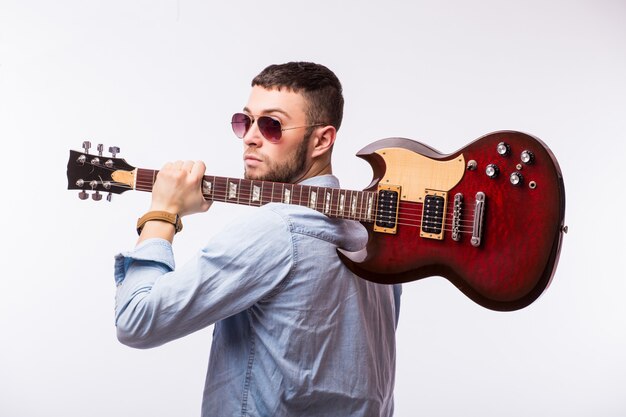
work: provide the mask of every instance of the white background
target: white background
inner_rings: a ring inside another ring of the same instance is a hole
[[[65,174],[69,148],[79,149],[83,140],[119,146],[128,163],[154,169],[171,159],[204,159],[211,174],[238,177],[242,174],[241,144],[230,131],[229,117],[246,103],[251,78],[268,64],[307,59],[330,66],[343,82],[346,101],[345,119],[335,150],[335,170],[345,188],[362,189],[371,181],[371,169],[353,154],[373,140],[394,136],[412,137],[449,154],[488,132],[503,129],[522,130],[544,139],[560,161],[567,191],[566,234],[554,283],[537,302],[518,312],[498,313],[477,306],[441,277],[406,284],[398,336],[396,416],[626,416],[626,340],[624,186],[626,111],[626,4],[623,0],[413,1],[254,1],[220,2],[175,0],[91,1],[0,1],[0,140],[3,156],[0,228],[3,244],[0,313],[0,416],[197,416],[199,411],[212,330],[208,329],[153,350],[134,350],[117,343],[113,321],[113,254],[134,247],[136,219],[149,207],[149,194],[129,192],[113,198],[113,202],[80,201],[74,191],[67,191]],[[248,208],[216,203],[209,213],[188,218],[175,244],[177,262],[182,263],[218,228]]]

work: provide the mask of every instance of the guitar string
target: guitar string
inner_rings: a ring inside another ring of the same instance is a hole
[[[259,199],[258,205],[261,205],[261,201],[278,202],[284,202],[274,198],[275,193],[271,190],[264,190],[260,192],[258,196],[243,191],[235,192],[237,197],[228,197],[229,192],[225,191],[213,191],[213,196],[204,194],[204,198],[220,201],[229,202],[229,200],[236,200],[241,204],[256,205],[257,201],[253,200],[253,196]],[[416,207],[415,209],[409,208],[412,204],[416,206],[422,203],[405,204],[405,208],[400,211],[405,217],[400,216],[398,220],[414,221],[421,222],[423,209]],[[322,207],[329,206],[328,214],[338,214],[340,207],[337,199],[334,198],[330,201],[326,201],[320,200]],[[448,210],[445,219],[450,221],[449,225],[454,225],[454,215],[453,211]],[[391,211],[387,212],[377,210],[377,212],[389,217],[392,213]],[[469,223],[473,220],[460,218],[458,223]],[[363,217],[363,208],[358,208],[359,213],[353,217]],[[437,221],[438,217],[425,215],[425,218]],[[151,182],[142,183],[143,188],[150,188]],[[331,189],[324,187],[320,187],[324,191],[331,190],[331,196],[335,189]],[[365,192],[375,196],[376,192]],[[315,203],[320,206],[320,201]],[[354,192],[362,193],[359,190]],[[321,208],[319,211],[324,212]],[[306,205],[302,203],[298,205]],[[311,206],[307,203],[306,206]]]
[[[421,227],[423,217],[422,214],[423,210],[418,207],[424,203],[415,203],[413,202],[408,204],[401,210],[396,222],[399,225],[415,227]],[[366,220],[362,212],[364,210],[360,207],[355,215],[339,216],[340,208],[339,204],[332,201],[329,204],[329,213],[332,217],[333,211],[337,217],[352,218],[356,220]],[[453,213],[448,211],[445,217],[445,221],[440,223],[444,231],[452,231],[455,226],[455,221]],[[212,200],[229,202],[228,193],[225,189],[223,192],[213,192],[213,196],[203,194],[205,198],[211,198]],[[458,231],[465,232],[465,229],[473,229],[473,220],[461,217],[458,221]],[[136,188],[150,191],[153,185],[152,181],[141,180],[137,179]],[[270,190],[264,190],[258,195],[261,201],[269,200],[270,202],[274,202],[273,192]],[[250,205],[255,205],[252,201],[252,194],[247,194],[240,191],[237,199],[240,203],[248,201]],[[425,215],[425,219],[436,222],[435,226],[439,226],[439,217]],[[376,196],[376,192],[344,190],[348,193],[368,193]],[[376,212],[383,216],[391,217],[392,212],[385,213],[384,211],[376,210]],[[131,187],[122,183],[117,183],[121,188],[131,189]],[[321,187],[323,191],[330,190],[325,187]],[[467,212],[471,218],[471,211]],[[410,207],[415,205],[415,209]]]
[[[260,206],[260,201],[280,202],[284,200],[275,198],[276,190],[261,190],[257,196],[248,189],[240,189],[234,192],[237,197],[233,198],[229,197],[230,191],[225,189],[220,191],[216,186],[215,191],[212,192],[213,196],[206,194],[204,196],[213,200],[228,202],[233,199],[242,204],[255,205],[258,201]],[[410,215],[414,212],[420,214],[423,212],[423,203],[404,201],[404,206],[402,211]],[[343,191],[344,197],[349,193],[356,193],[376,196],[377,193],[372,191],[356,191],[333,188],[322,187],[300,186],[303,187],[316,188],[318,192],[320,187],[324,193],[331,189],[331,195],[334,195],[335,190]],[[152,181],[138,181],[137,184],[149,190],[151,189]],[[446,210],[448,215],[452,215],[454,210],[454,201],[449,201],[445,206],[451,210]],[[338,197],[332,197],[330,203],[334,208],[339,206]],[[326,200],[317,200],[316,205],[322,205],[327,204]],[[463,211],[467,212],[468,208],[464,204]],[[310,204],[301,202],[302,206]],[[362,211],[364,209],[358,208]]]
[[[418,203],[406,204],[401,210],[398,218],[399,224],[405,225],[416,226],[421,225],[423,209],[418,208]],[[284,202],[281,200],[275,200],[274,195],[276,194],[271,190],[263,190],[259,195],[259,205],[261,205],[261,201],[278,202]],[[345,216],[339,216],[340,208],[338,198],[333,198],[328,204],[330,205],[329,213],[332,217],[333,213],[339,217],[347,217]],[[244,201],[251,205],[256,205],[252,200],[252,194],[239,190],[237,200],[239,202]],[[229,200],[226,191],[213,191],[214,200],[228,202]],[[454,213],[449,210],[446,214],[444,226],[448,226],[452,229],[454,226]],[[459,227],[473,228],[471,219],[465,219],[459,218]],[[376,210],[377,214],[389,217],[392,215],[392,211]],[[348,217],[354,217],[360,219],[364,218],[363,209],[359,208],[357,214]],[[425,218],[437,221],[438,217],[425,215]],[[321,205],[324,207],[327,203],[322,200]],[[316,211],[321,202],[316,202]],[[324,192],[329,188],[321,187]],[[365,192],[371,194],[376,195],[376,192]],[[471,223],[467,227],[463,223]],[[310,205],[299,202],[303,205],[310,206]],[[317,211],[325,212],[322,209]],[[409,207],[414,206],[414,209]]]
[[[422,225],[422,217],[419,208],[413,209],[406,208],[401,211],[415,211],[416,214],[410,214],[404,213],[405,217],[399,215],[396,222],[397,226],[415,227],[420,228]],[[441,232],[454,232],[454,219],[452,214],[447,213],[445,219],[446,221],[441,223]],[[457,232],[466,234],[470,234],[474,231],[472,224],[466,225],[461,223],[472,223],[471,219],[467,219],[460,218]],[[203,193],[203,196],[214,201],[229,202],[228,192],[219,193],[213,192],[212,196]],[[152,182],[143,182],[137,181],[136,188],[141,191],[151,191]],[[358,209],[356,215],[340,216],[336,216],[348,219],[365,221],[362,213],[363,209]],[[333,211],[337,214],[339,213],[339,205],[331,202],[329,213],[332,217]],[[239,202],[251,199],[252,195],[245,194],[240,193]],[[265,197],[272,202],[283,202],[281,201],[272,201],[272,196],[261,195],[259,205],[263,205],[267,203],[261,203]],[[126,184],[120,183],[116,183],[116,187],[125,188],[130,191],[133,188]],[[435,221],[439,219],[431,216],[426,216],[426,218],[433,218]],[[437,228],[438,224],[433,226],[427,225],[427,227]],[[309,208],[309,205],[298,204]],[[412,203],[412,205],[417,205],[422,203]],[[257,205],[251,203],[250,206]],[[370,223],[375,223],[375,221],[370,221]],[[360,193],[362,191],[353,191]],[[390,210],[389,214],[393,213]]]
[[[252,201],[252,194],[248,194],[240,191],[237,198],[228,198],[228,192],[217,192],[213,191],[212,195],[202,194],[205,198],[221,202],[234,202],[236,199],[238,203],[247,202],[251,206],[260,206],[268,203],[264,202],[278,202],[282,203],[284,201],[274,199],[271,193],[266,193],[260,194],[258,203]],[[420,227],[422,218],[419,209],[415,209],[416,214],[413,214],[414,218],[409,217],[412,215],[402,217],[398,217],[397,225],[412,227]],[[334,213],[338,217],[357,220],[365,220],[361,209],[354,215],[338,216],[340,207],[337,203],[329,202],[329,213],[331,217]],[[446,214],[446,222],[441,223],[443,226],[442,230],[452,232],[454,228],[454,220],[452,214]],[[473,228],[473,224],[467,225],[459,224],[459,233],[471,233]],[[459,223],[469,223],[472,221],[463,219]],[[324,211],[316,209],[320,202],[316,202],[316,206],[315,210],[324,213]],[[296,204],[299,205],[311,208],[309,204]],[[430,217],[436,220],[438,219],[431,216],[426,216],[426,219]],[[374,221],[369,222],[374,224]]]
[[[406,204],[405,202],[405,207],[398,211],[403,213],[402,217],[399,213],[396,223],[398,225],[416,227],[420,227],[422,222],[420,211],[423,212],[417,205],[421,204],[423,208],[423,203],[418,203]],[[446,212],[445,221],[440,223],[444,231],[449,231],[453,230],[455,222],[453,214],[451,219],[450,212]],[[150,191],[154,181],[147,181],[136,178],[136,188],[142,187]],[[340,207],[339,202],[335,203],[331,200],[329,204],[329,214],[332,215],[334,211],[339,218]],[[363,216],[362,199],[361,202],[361,207],[358,208],[356,213],[347,217],[361,220],[369,220]],[[457,222],[459,231],[468,228],[472,228],[471,224],[469,226],[461,223],[471,223],[471,219],[467,220],[462,217]],[[239,202],[248,200],[251,206],[252,194],[244,194],[238,193],[237,201]],[[371,191],[362,191],[344,190],[345,194],[350,193],[354,193],[377,196],[377,192]],[[212,199],[216,200],[221,198],[223,202],[228,202],[226,189],[223,195],[217,195],[214,191]],[[390,218],[393,212],[383,213],[378,207],[374,207],[375,215],[385,215]],[[133,189],[126,184],[113,181],[119,188]],[[267,196],[267,190],[262,190],[259,198],[262,202]],[[434,221],[438,222],[439,218],[426,215],[425,218]],[[104,166],[99,167],[112,172],[118,169],[111,168]],[[143,170],[145,174],[152,172],[153,177],[156,171],[149,170]],[[269,200],[273,203],[273,189],[269,196]],[[330,188],[321,187],[324,192]],[[211,198],[210,196],[203,194],[203,196]],[[352,210],[352,206],[349,205],[349,210]],[[299,205],[304,205],[301,200]],[[416,208],[410,208],[414,204]],[[230,178],[226,178],[227,183]],[[311,190],[312,186],[307,186]],[[239,178],[237,181],[241,184]],[[213,177],[214,181],[217,177]],[[319,186],[317,189],[319,193]],[[472,213],[470,212],[470,218]],[[346,216],[340,216],[345,218]],[[443,216],[441,219],[444,220]]]
[[[213,191],[211,195],[203,194],[206,199],[228,203],[237,200],[238,203],[242,204],[246,203],[251,206],[257,206],[256,202],[252,200],[253,194],[239,191],[236,198],[229,198],[227,189],[223,191]],[[405,226],[418,227],[422,226],[422,212],[419,208],[411,209],[402,209],[404,216],[399,216],[396,224]],[[332,217],[333,213],[338,217],[351,218],[365,220],[362,213],[363,209],[359,209],[355,215],[339,216],[340,208],[339,204],[331,201],[329,204],[329,213]],[[284,202],[281,200],[275,200],[271,190],[265,190],[257,196],[259,197],[258,205],[265,205],[264,201],[273,202]],[[473,223],[471,219],[466,219],[460,218],[458,227],[460,232],[470,233],[473,228]],[[453,213],[448,212],[442,225],[444,231],[453,231],[454,227],[454,220]],[[141,183],[141,187],[149,190],[153,183],[148,181]],[[426,216],[427,219],[438,220],[438,218],[433,216]],[[310,204],[298,204],[298,205],[310,207]],[[325,192],[329,188],[322,187]],[[368,192],[372,194],[377,194],[374,192]],[[412,211],[416,213],[405,213]],[[339,189],[329,189],[333,191]],[[388,216],[393,212],[388,212]],[[353,191],[360,193],[362,191]],[[419,203],[413,203],[414,206]],[[315,206],[319,205],[318,201]],[[324,210],[317,210],[322,212]]]

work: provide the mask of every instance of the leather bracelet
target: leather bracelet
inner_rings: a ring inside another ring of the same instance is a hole
[[[172,224],[175,228],[175,234],[181,231],[183,227],[181,219],[178,214],[174,214],[164,211],[150,211],[143,215],[137,222],[137,233],[140,234],[146,222],[153,220],[157,220],[166,222]]]

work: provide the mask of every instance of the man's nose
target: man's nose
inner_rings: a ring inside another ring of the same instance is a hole
[[[253,146],[258,147],[262,145],[264,139],[258,127],[256,120],[252,122],[252,124],[249,129],[246,133],[243,138],[243,142],[248,146]]]

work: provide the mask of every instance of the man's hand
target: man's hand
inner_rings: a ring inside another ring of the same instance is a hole
[[[152,190],[152,200],[150,211],[164,211],[181,216],[207,211],[212,203],[205,200],[201,191],[201,186],[205,170],[205,164],[201,161],[177,161],[165,164],[158,174]],[[145,223],[137,243],[150,238],[161,238],[172,242],[175,232],[173,225],[162,221],[152,220]]]
[[[150,210],[161,210],[176,214],[182,217],[186,215],[207,211],[211,203],[205,200],[201,191],[201,186],[206,167],[202,161],[178,161],[165,164],[158,174],[152,192],[152,202]]]

